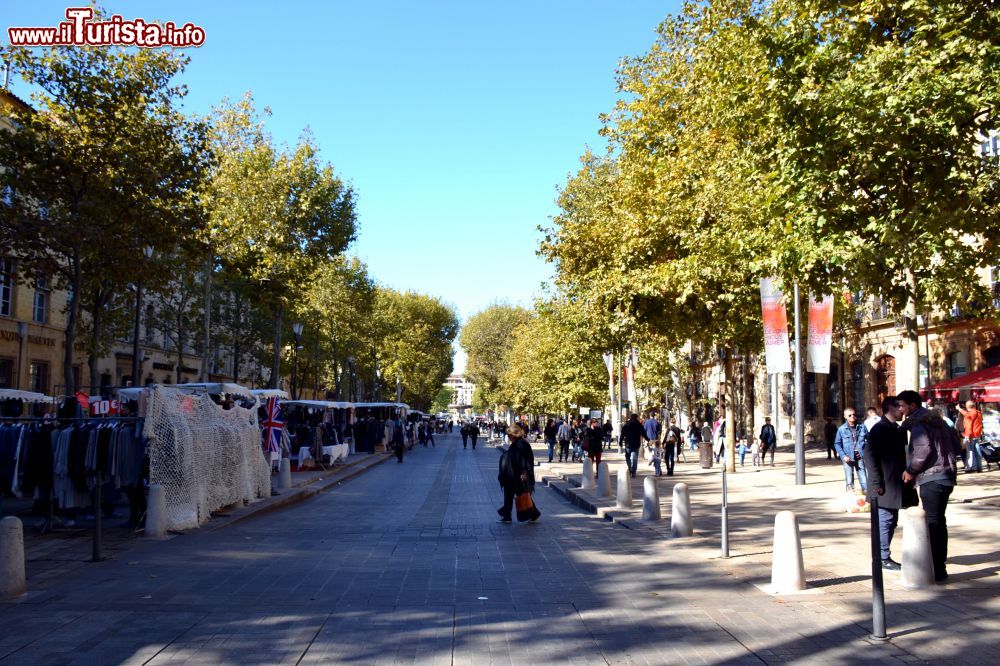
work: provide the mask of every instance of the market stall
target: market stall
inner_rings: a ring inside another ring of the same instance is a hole
[[[353,434],[355,451],[373,453],[377,451],[385,451],[389,440],[393,421],[398,418],[406,421],[410,407],[405,403],[397,402],[367,402],[354,404]]]
[[[281,400],[281,405],[291,439],[291,452],[298,462],[298,468],[303,469],[314,464],[335,463],[346,459],[350,450],[346,435],[349,431],[351,404],[346,402],[311,400]]]

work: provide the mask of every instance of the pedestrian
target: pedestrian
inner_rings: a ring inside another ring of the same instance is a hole
[[[724,418],[722,418],[716,423],[715,436],[715,462],[718,463],[725,455],[726,450],[725,446],[726,436],[726,422]]]
[[[752,465],[756,468],[760,467],[761,458],[760,453],[760,444],[759,440],[755,438],[751,446]]]
[[[463,423],[460,429],[460,434],[462,439],[463,445],[463,449],[466,449],[467,447],[469,435],[469,430],[468,425]]]
[[[831,460],[836,457],[835,442],[838,429],[832,418],[827,418],[824,427],[824,437],[827,449],[827,459]]]
[[[983,419],[982,412],[976,408],[976,403],[972,400],[967,400],[964,410],[961,404],[955,405],[962,416],[963,443],[966,450],[966,456],[964,464],[966,473],[982,472],[982,457],[980,447],[982,443],[983,431]]]
[[[471,443],[472,449],[475,450],[476,448],[478,438],[480,434],[480,430],[476,422],[472,422],[469,427],[468,433]]]
[[[613,428],[611,421],[609,419],[605,421],[602,429],[603,433],[603,439],[604,447],[610,450],[612,446]]]
[[[661,434],[661,425],[658,418],[651,411],[643,425],[647,441],[654,443],[660,440]]]
[[[572,429],[573,433],[571,442],[573,447],[573,462],[582,461],[583,455],[582,451],[583,441],[582,435],[585,429],[578,418],[574,418],[572,422]]]
[[[715,442],[713,437],[714,431],[712,427],[708,421],[704,421],[701,433],[701,442],[705,442],[710,443]]]
[[[584,434],[587,454],[593,463],[596,480],[603,451],[603,431],[600,423],[598,419],[591,419],[590,424],[590,428],[586,430]]]
[[[664,430],[664,435],[662,443],[658,442],[660,445],[660,457],[666,462],[667,476],[672,476],[674,472],[676,453],[680,447],[680,440],[679,429],[671,427]]]
[[[569,461],[569,448],[573,435],[572,428],[567,422],[560,420],[557,429],[557,440],[559,448],[559,462]]]
[[[740,465],[745,467],[745,457],[749,449],[745,438],[741,438],[739,441],[738,452],[740,459]]]
[[[774,467],[774,457],[777,439],[774,427],[771,423],[770,417],[765,417],[765,424],[762,426],[759,437],[761,441],[761,466],[765,465],[765,461],[768,451],[770,451],[771,457],[771,466]]]
[[[692,421],[688,433],[688,437],[689,449],[694,452],[697,448],[697,444],[701,441],[701,433],[695,421]]]
[[[433,435],[434,435],[434,427],[429,424],[427,428],[427,440],[433,447],[437,447],[436,446]]]
[[[845,421],[838,430],[835,440],[835,449],[843,464],[846,490],[850,493],[854,491],[855,472],[862,490],[867,491],[867,476],[863,460],[868,432],[864,424],[857,423],[857,416],[854,408],[847,408],[844,412]]]
[[[880,417],[876,408],[874,407],[868,407],[866,410],[866,417],[863,423],[867,432],[874,424],[879,422]]]
[[[549,463],[553,462],[554,452],[556,444],[557,427],[554,420],[550,418],[547,422],[543,433],[546,445],[547,445],[548,459]]]
[[[902,566],[891,558],[891,543],[898,521],[898,510],[917,505],[917,494],[912,485],[904,483],[902,475],[906,468],[906,450],[907,442],[906,431],[899,427],[903,409],[896,396],[887,396],[882,403],[882,417],[869,432],[864,455],[864,465],[868,474],[869,499],[877,502],[882,569],[900,570]]]
[[[902,411],[906,418],[902,427],[910,433],[908,465],[902,476],[904,483],[916,482],[925,513],[930,538],[935,580],[943,583],[948,577],[945,565],[947,557],[948,533],[945,513],[949,496],[956,484],[957,474],[956,456],[960,455],[961,444],[956,432],[944,422],[940,415],[923,407],[919,393],[908,389],[897,396],[902,405]]]
[[[621,434],[619,439],[620,447],[623,443],[627,451],[627,458],[630,474],[632,478],[636,477],[639,452],[643,442],[647,439],[643,425],[639,420],[638,414],[634,413],[629,416],[626,423],[621,430]]]
[[[393,424],[391,441],[398,463],[402,463],[403,459],[405,440],[405,433],[402,421],[397,419]]]
[[[654,473],[656,477],[661,477],[661,460],[663,456],[663,448],[660,441],[656,441],[650,452],[650,460],[648,464],[654,467]]]
[[[512,519],[512,513],[515,496],[526,493],[533,493],[535,481],[534,474],[534,456],[530,445],[524,438],[524,432],[520,425],[514,424],[507,429],[507,436],[510,443],[509,448],[501,454],[499,464],[498,481],[503,491],[503,506],[497,510],[501,523],[510,523]],[[536,507],[530,520],[537,520],[540,514]]]

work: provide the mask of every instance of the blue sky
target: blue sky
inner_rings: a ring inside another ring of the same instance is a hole
[[[324,156],[358,191],[359,240],[349,250],[367,262],[373,276],[384,285],[437,295],[455,307],[463,319],[497,300],[529,305],[552,270],[535,255],[539,225],[548,225],[558,188],[577,167],[585,146],[600,147],[598,115],[611,109],[616,98],[614,71],[621,56],[643,54],[652,44],[656,25],[677,7],[678,2],[563,0],[495,3],[465,2],[215,2],[182,0],[170,2],[104,2],[102,6],[124,17],[192,22],[206,29],[206,45],[188,51],[192,61],[182,80],[189,86],[188,110],[203,113],[224,97],[236,98],[251,89],[259,105],[272,108],[269,128],[276,141],[292,144],[308,125]],[[0,0],[0,22],[6,26],[55,26],[72,2]],[[15,80],[13,92],[29,92]]]

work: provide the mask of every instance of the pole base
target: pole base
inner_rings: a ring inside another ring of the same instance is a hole
[[[885,643],[890,641],[890,637],[886,636],[881,637],[873,635],[870,635],[866,638],[870,641],[878,643]]]

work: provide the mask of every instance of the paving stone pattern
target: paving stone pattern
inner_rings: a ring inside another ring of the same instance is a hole
[[[313,498],[215,530],[196,530],[162,542],[130,542],[107,561],[32,577],[27,597],[0,605],[0,664],[310,663],[393,664],[720,664],[796,662],[837,663],[913,661],[998,663],[996,605],[983,605],[977,618],[959,596],[925,595],[906,607],[906,634],[885,645],[869,643],[864,594],[823,594],[769,598],[727,564],[705,556],[705,538],[671,541],[657,531],[599,519],[543,485],[535,498],[543,516],[537,524],[496,523],[501,494],[496,479],[498,452],[487,446],[463,450],[458,436],[445,436],[432,448],[416,447],[400,466],[391,460]],[[960,641],[937,643],[934,654],[920,654],[921,636],[951,631],[948,618],[958,613],[966,624]]]

